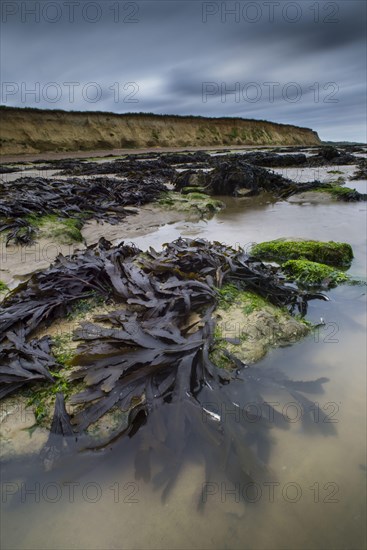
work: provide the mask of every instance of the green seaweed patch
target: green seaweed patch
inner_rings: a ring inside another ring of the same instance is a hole
[[[105,298],[101,295],[96,292],[97,291],[92,291],[89,297],[84,299],[77,300],[73,305],[70,311],[67,316],[67,320],[74,320],[84,316],[88,313],[92,311],[96,308],[103,305],[105,302]]]
[[[203,193],[193,192],[183,195],[181,193],[170,191],[162,195],[158,202],[159,205],[165,207],[172,207],[178,211],[187,212],[196,211],[202,215],[212,214],[220,210],[225,206],[224,203],[218,200],[214,199]]]
[[[326,186],[318,187],[312,191],[327,193],[338,200],[350,200],[356,197],[361,197],[364,196],[354,189],[349,187],[337,185],[324,185]]]
[[[71,364],[75,351],[71,345],[72,339],[71,333],[61,334],[54,337],[53,338],[52,353],[56,360],[59,365],[65,368],[70,368]]]
[[[219,367],[228,370],[232,370],[236,367],[231,358],[231,353],[245,363],[254,363],[263,357],[271,346],[288,345],[309,333],[312,325],[304,319],[292,317],[286,308],[278,308],[265,299],[254,292],[239,290],[234,284],[225,284],[218,292],[218,306],[215,313],[217,321],[210,353],[211,360]]]
[[[224,310],[227,310],[234,305],[239,305],[243,310],[244,314],[249,314],[256,310],[259,310],[270,305],[270,302],[253,292],[249,291],[240,290],[233,284],[227,284],[218,290],[219,298],[219,307]]]
[[[196,192],[191,192],[186,195],[186,197],[190,200],[194,200],[207,201],[208,199],[208,195],[204,193],[198,192],[200,191],[194,191]]]
[[[81,231],[84,224],[83,216],[76,218],[63,218],[53,214],[49,214],[43,216],[31,215],[27,216],[27,220],[30,225],[39,230],[39,236],[57,240],[61,244],[71,244],[75,242],[83,242],[83,237]]]
[[[57,364],[50,372],[55,382],[44,382],[34,387],[26,389],[27,405],[32,407],[38,425],[49,427],[52,417],[56,394],[62,392],[66,400],[74,393],[81,391],[84,387],[82,382],[70,380],[69,375],[74,366],[73,362],[76,352],[77,344],[73,339],[71,327],[69,330],[58,334],[52,337],[52,354]],[[74,321],[84,317],[106,302],[104,298],[96,292],[92,292],[89,298],[79,300],[75,302],[72,309],[66,317],[67,321]]]
[[[334,269],[334,268],[324,264],[307,260],[289,260],[282,265],[282,269],[289,280],[298,282],[304,285],[313,286],[317,286],[322,285],[330,287],[334,287],[338,284],[346,282],[350,280],[350,277],[342,271]]]
[[[72,346],[72,334],[66,333],[52,337],[52,353],[58,365],[50,372],[55,382],[44,382],[36,386],[28,388],[26,391],[27,403],[33,410],[38,425],[49,427],[52,417],[56,394],[62,392],[66,400],[73,392],[75,393],[77,385],[69,379],[69,375],[72,359],[76,351]]]
[[[291,240],[279,239],[277,240],[260,243],[254,246],[251,251],[252,256],[264,260],[272,260],[281,263],[291,260],[307,260],[337,267],[349,267],[353,258],[353,251],[351,246],[347,243],[334,242],[332,241],[326,242],[311,240]]]
[[[327,173],[330,174],[343,174],[343,172],[339,170],[328,170]]]
[[[0,293],[1,293],[9,291],[9,288],[8,287],[4,282],[0,280]]]
[[[213,343],[209,355],[210,360],[219,368],[226,370],[232,371],[235,367],[233,363],[230,358],[225,355],[225,351],[228,346],[219,324],[217,323],[214,330],[214,335]]]
[[[54,383],[46,382],[30,388],[26,390],[27,406],[32,407],[36,420],[36,424],[44,426],[49,425],[52,417],[56,394],[62,392],[65,398],[70,396],[72,392],[72,385],[63,369],[50,371],[50,372],[54,379]]]

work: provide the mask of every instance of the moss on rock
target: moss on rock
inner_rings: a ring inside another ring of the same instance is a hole
[[[291,260],[308,260],[312,262],[317,262],[336,267],[349,267],[353,258],[353,252],[351,246],[346,243],[334,242],[332,241],[326,242],[311,240],[291,240],[280,239],[261,243],[254,246],[251,251],[252,256],[264,260],[272,260],[281,263]]]

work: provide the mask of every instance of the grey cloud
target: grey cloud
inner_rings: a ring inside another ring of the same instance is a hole
[[[43,87],[50,82],[59,83],[63,93],[59,102],[53,103],[41,96],[37,104],[30,94],[23,98],[18,91],[1,102],[10,105],[89,110],[106,110],[118,112],[143,111],[210,116],[240,116],[278,121],[313,127],[325,139],[345,139],[346,127],[349,139],[366,140],[364,117],[365,94],[364,90],[366,57],[364,45],[366,8],[363,2],[346,0],[328,3],[305,0],[298,2],[302,9],[302,18],[295,24],[278,15],[288,2],[282,2],[272,24],[265,17],[253,24],[242,20],[238,23],[229,17],[223,23],[219,13],[209,17],[206,24],[202,18],[203,2],[195,0],[190,2],[148,0],[137,3],[140,12],[134,14],[125,1],[121,2],[120,21],[114,24],[111,8],[116,2],[104,0],[102,19],[93,25],[82,19],[79,11],[74,23],[70,23],[64,18],[53,24],[43,20],[37,24],[29,17],[23,24],[18,16],[10,17],[2,25],[2,82],[30,87],[37,81]],[[262,90],[262,96],[258,102],[239,101],[229,94],[222,103],[219,92],[203,102],[202,93],[203,82],[225,83],[229,89],[239,82],[242,87],[250,82],[258,83]],[[302,98],[296,103],[285,100],[282,93],[283,86],[292,81],[302,87]],[[80,91],[89,82],[96,82],[104,93],[97,103],[87,101]],[[339,89],[336,96],[339,102],[324,103],[327,92],[322,87],[329,82],[335,82]],[[326,4],[338,6],[338,23],[323,22]],[[138,103],[126,102],[127,93],[122,87],[129,82],[136,82]],[[74,103],[70,103],[64,83],[72,81],[80,82]],[[273,102],[267,100],[265,82],[279,82]],[[319,82],[321,100],[317,103],[311,85]],[[316,5],[320,8],[320,23],[313,22],[314,12],[309,8]],[[139,19],[137,23],[122,22],[128,14]],[[113,84],[118,82],[120,94],[117,102]],[[259,3],[265,15],[264,1]],[[223,1],[216,4],[220,12]]]

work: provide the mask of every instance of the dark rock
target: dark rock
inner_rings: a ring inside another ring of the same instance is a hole
[[[220,164],[211,172],[204,174],[207,190],[214,195],[228,195],[237,196],[239,189],[248,189],[253,195],[257,194],[261,191],[271,191],[284,190],[287,186],[293,184],[290,180],[263,168],[249,164],[241,160],[235,159],[231,162],[225,161]]]
[[[176,173],[174,177],[173,182],[177,191],[181,191],[187,187],[193,187],[202,188],[206,186],[206,178],[204,172],[190,169],[179,173]]]
[[[362,162],[360,162],[359,166],[356,171],[353,175],[351,179],[354,180],[367,179],[367,161],[363,159]]]
[[[318,154],[310,157],[307,162],[308,166],[314,166],[335,165],[339,165],[358,164],[359,159],[353,155],[344,151],[340,152],[336,147],[331,146],[327,146],[321,148]]]
[[[17,172],[20,171],[19,167],[13,167],[4,165],[0,165],[0,174],[4,174]]]

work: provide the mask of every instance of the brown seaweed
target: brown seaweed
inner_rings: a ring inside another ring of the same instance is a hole
[[[218,301],[217,288],[226,282],[257,292],[279,306],[305,311],[310,297],[293,285],[286,285],[278,272],[251,258],[242,250],[203,240],[179,239],[166,245],[161,252],[150,250],[144,254],[134,247],[123,244],[112,248],[104,239],[96,246],[67,258],[60,256],[48,270],[37,274],[6,298],[0,308],[0,327],[3,332],[0,356],[5,367],[0,372],[0,384],[3,396],[26,384],[34,384],[51,376],[49,370],[55,363],[48,339],[28,341],[36,329],[67,313],[74,301],[96,292],[117,304],[114,311],[96,316],[93,322],[83,322],[73,335],[79,344],[73,359],[71,379],[82,381],[85,389],[71,397],[70,402],[80,408],[69,419],[62,396],[58,396],[49,440],[45,449],[46,460],[56,460],[65,446],[59,438],[65,436],[67,451],[71,445],[80,450],[92,449],[108,444],[109,438],[98,443],[87,434],[88,427],[113,408],[129,412],[128,424],[114,431],[111,440],[123,435],[137,436],[140,444],[135,463],[137,478],[151,479],[150,460],[159,460],[162,470],[151,480],[166,499],[173,488],[189,450],[199,448],[207,465],[206,476],[209,481],[214,475],[210,465],[214,453],[228,478],[236,471],[246,482],[258,480],[266,475],[271,445],[270,433],[272,423],[265,413],[249,418],[221,417],[221,408],[235,410],[249,402],[264,403],[263,393],[267,389],[283,390],[308,411],[303,420],[306,429],[312,423],[311,402],[302,393],[321,393],[325,378],[307,382],[289,380],[284,374],[244,365],[237,359],[237,371],[231,373],[220,368],[210,360],[215,325],[213,313]],[[271,409],[276,427],[288,428],[276,410]],[[193,312],[198,315],[199,321],[191,321]],[[28,359],[33,352],[33,365]]]
[[[53,214],[61,218],[77,218],[82,225],[88,219],[95,219],[113,224],[123,220],[127,215],[136,213],[126,207],[131,206],[139,206],[155,200],[167,189],[160,180],[150,175],[144,176],[138,175],[125,180],[105,177],[86,179],[75,178],[66,180],[24,177],[11,182],[0,182],[0,192],[2,199],[0,203],[0,232],[7,232],[7,244],[12,240],[20,244],[31,244],[36,237],[37,230],[32,218]]]

